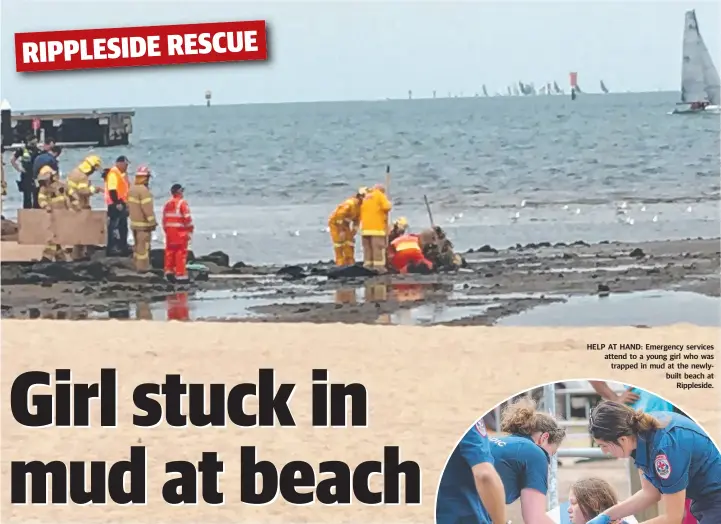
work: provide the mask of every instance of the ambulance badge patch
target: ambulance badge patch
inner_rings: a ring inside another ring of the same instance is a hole
[[[477,430],[483,437],[487,437],[487,432],[485,424],[483,421],[484,420],[480,420],[476,422],[475,426]]]
[[[655,465],[655,470],[657,474],[661,479],[666,480],[670,478],[671,472],[671,466],[667,457],[664,453],[656,456],[654,463]]]

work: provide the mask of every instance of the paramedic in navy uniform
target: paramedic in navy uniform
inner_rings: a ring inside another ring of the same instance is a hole
[[[527,397],[520,399],[506,408],[501,416],[501,430],[510,435],[502,437],[490,439],[494,465],[502,480],[506,496],[506,504],[511,504],[520,498],[523,521],[527,524],[555,524],[553,519],[547,515],[547,496],[550,458],[555,455],[567,432],[553,416],[537,410],[534,400]]]
[[[602,402],[592,411],[589,421],[589,432],[603,451],[617,458],[632,458],[641,473],[642,489],[626,500],[610,508],[587,524],[608,524],[614,520],[627,517],[662,501],[665,513],[642,524],[681,524],[684,518],[685,498],[693,500],[691,511],[699,524],[721,524],[721,453],[707,434],[690,419],[677,413],[655,412],[645,413],[616,402]]]
[[[501,480],[493,465],[486,428],[482,418],[464,435],[452,453],[442,474],[436,502],[436,524],[506,524],[506,516],[505,497]]]

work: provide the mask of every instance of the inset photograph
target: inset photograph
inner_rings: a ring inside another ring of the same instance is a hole
[[[721,451],[702,427],[676,406],[651,392],[626,384],[594,380],[551,383],[522,392],[483,415],[457,440],[443,469],[436,497],[436,524],[635,524],[640,523],[721,524]]]

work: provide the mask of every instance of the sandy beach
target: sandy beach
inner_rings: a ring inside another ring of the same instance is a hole
[[[510,396],[547,381],[600,378],[631,383],[666,397],[699,421],[716,440],[721,440],[721,401],[718,394],[719,380],[714,380],[715,389],[682,391],[660,371],[612,371],[600,352],[587,351],[588,343],[718,344],[720,329],[680,325],[658,328],[564,328],[442,327],[282,324],[233,323],[123,322],[2,320],[2,391],[7,400],[14,377],[26,370],[72,367],[74,381],[97,381],[100,367],[112,366],[118,369],[119,421],[116,429],[25,429],[13,419],[6,402],[2,420],[3,481],[8,485],[9,461],[35,459],[124,459],[131,445],[147,445],[149,465],[149,503],[147,507],[9,506],[5,496],[3,522],[57,521],[92,522],[218,522],[241,519],[245,522],[432,522],[434,497],[439,475],[456,439],[474,420]],[[259,508],[238,503],[239,447],[256,444],[259,457],[281,465],[301,458],[314,465],[324,460],[343,460],[352,465],[368,459],[382,460],[384,446],[400,445],[403,459],[418,461],[423,471],[423,505],[414,506],[293,507],[282,502]],[[292,402],[297,428],[214,429],[157,427],[153,429],[132,428],[132,388],[146,381],[162,382],[166,373],[181,373],[186,382],[235,384],[256,381],[259,368],[274,367],[278,381],[298,384]],[[221,484],[226,496],[225,506],[170,507],[161,502],[160,492],[164,479],[163,462],[176,459],[199,460],[201,451],[218,451],[227,468]],[[312,368],[327,368],[331,382],[360,382],[367,387],[369,403],[369,428],[321,429],[310,427],[310,385]]]

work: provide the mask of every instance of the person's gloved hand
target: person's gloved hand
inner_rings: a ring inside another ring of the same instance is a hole
[[[612,520],[609,516],[604,514],[599,515],[593,519],[587,522],[587,524],[611,524]]]

